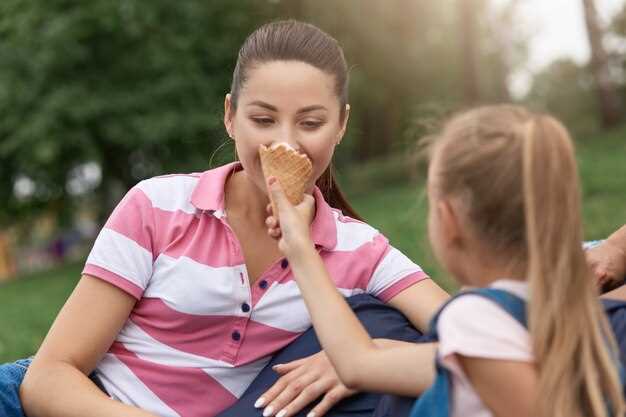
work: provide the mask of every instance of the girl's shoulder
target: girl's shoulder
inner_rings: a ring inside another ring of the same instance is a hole
[[[511,319],[518,322],[521,326],[526,327],[526,302],[528,298],[528,286],[525,282],[504,279],[493,282],[488,288],[469,288],[461,291],[443,306],[437,316],[437,322],[464,322],[469,321],[482,323],[490,317]]]
[[[483,295],[472,293],[468,293],[454,298],[440,311],[436,325],[436,329],[440,343],[440,354],[444,356],[453,353],[457,353],[465,355],[492,358],[528,360],[532,358],[530,350],[530,339],[528,331],[523,323],[501,305]]]

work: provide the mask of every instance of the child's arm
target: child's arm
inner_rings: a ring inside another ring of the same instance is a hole
[[[323,262],[312,246],[289,259],[293,272],[311,316],[313,324],[321,344],[329,357],[344,384],[350,388],[372,391],[383,391],[406,395],[417,396],[432,383],[434,372],[434,344],[420,344],[402,343],[390,348],[381,348],[374,343],[335,287],[327,272]],[[391,346],[396,344],[382,342],[378,342],[379,345]]]
[[[101,392],[87,376],[95,367],[100,359],[107,351],[127,319],[136,301],[133,297],[121,290],[99,279],[83,275],[76,288],[60,312],[29,369],[20,390],[21,399],[26,413],[32,417],[102,417],[117,416],[140,417],[154,417],[154,415],[111,399]]]
[[[495,417],[530,417],[534,416],[532,407],[535,402],[537,374],[533,365],[529,363],[503,360],[497,360],[457,355],[458,360],[465,374],[485,405],[491,410]]]
[[[346,386],[366,390],[391,392],[399,394],[417,396],[432,383],[435,371],[433,365],[435,348],[433,344],[404,344],[388,349],[378,347],[372,340],[354,315],[328,275],[326,269],[309,236],[308,226],[299,214],[298,210],[311,210],[313,206],[312,199],[309,195],[301,207],[295,208],[290,205],[276,182],[270,181],[270,188],[274,202],[278,205],[280,214],[280,229],[273,219],[268,219],[269,235],[279,239],[279,247],[289,260],[294,275],[311,316],[313,324],[321,344],[332,362],[341,380]]]

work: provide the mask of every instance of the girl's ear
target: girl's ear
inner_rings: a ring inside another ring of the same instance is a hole
[[[452,201],[448,199],[442,199],[437,204],[437,208],[439,216],[441,228],[440,232],[442,233],[441,240],[448,246],[452,246],[457,245],[462,242],[464,234],[463,231],[458,210],[458,205],[452,203]]]
[[[232,106],[232,97],[230,93],[225,95],[224,106],[224,125],[229,137],[232,139],[234,138],[233,125],[232,121],[234,114],[234,110]]]

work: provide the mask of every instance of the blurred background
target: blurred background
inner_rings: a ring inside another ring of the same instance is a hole
[[[552,113],[564,121],[577,140],[584,195],[585,234],[588,239],[602,238],[626,222],[626,0],[201,0],[1,0],[0,9],[0,363],[34,353],[63,302],[79,278],[81,266],[101,225],[124,193],[141,179],[170,172],[197,172],[232,161],[234,153],[222,125],[224,95],[228,92],[239,46],[254,28],[270,20],[293,18],[315,23],[342,43],[351,69],[350,100],[352,107],[348,133],[336,155],[340,183],[360,213],[450,291],[455,287],[435,263],[426,243],[423,167],[414,157],[416,140],[436,127],[445,115],[477,104],[515,102]]]

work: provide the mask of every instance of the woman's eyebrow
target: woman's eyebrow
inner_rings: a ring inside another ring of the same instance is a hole
[[[257,101],[250,102],[247,106],[256,106],[261,107],[274,112],[278,112],[278,108],[266,102],[257,100]],[[321,105],[312,105],[301,108],[297,112],[297,114],[305,113],[317,110],[322,110],[326,111],[328,110],[325,106]]]
[[[250,103],[246,106],[258,106],[266,109],[272,111],[277,112],[278,110],[276,107],[268,103],[261,101],[254,101]]]
[[[325,107],[321,105],[310,105],[312,106],[307,106],[302,108],[297,111],[298,114],[304,113],[316,110],[322,110],[326,111],[329,110]]]

